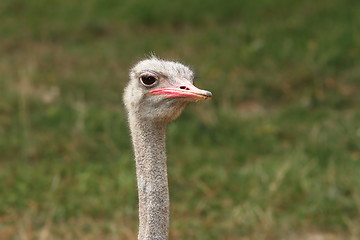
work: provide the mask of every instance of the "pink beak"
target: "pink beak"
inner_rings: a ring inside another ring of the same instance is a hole
[[[166,95],[166,98],[177,98],[175,97],[190,98],[194,99],[203,100],[209,99],[212,97],[212,93],[208,91],[199,89],[189,82],[178,87],[173,86],[165,88],[151,90],[149,93],[155,95]]]

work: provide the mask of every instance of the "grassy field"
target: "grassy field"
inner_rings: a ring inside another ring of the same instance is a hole
[[[137,239],[137,197],[134,165],[124,109],[122,105],[122,90],[127,81],[128,68],[152,52],[163,58],[178,60],[194,67],[199,76],[195,85],[213,92],[214,98],[209,102],[193,105],[168,128],[168,156],[171,208],[171,239],[278,240],[360,240],[360,2],[353,0],[292,1],[288,0],[228,1],[191,1],[139,0],[135,1],[93,0],[86,1],[4,0],[0,2],[0,240]]]

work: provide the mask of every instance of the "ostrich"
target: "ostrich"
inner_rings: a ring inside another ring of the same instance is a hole
[[[134,151],[136,166],[136,170],[139,204],[139,227],[138,240],[164,240],[168,239],[169,226],[169,199],[166,156],[166,149],[165,140],[166,128],[169,122],[177,118],[188,103],[200,100],[210,99],[213,93],[196,88],[193,84],[194,73],[187,67],[177,62],[162,60],[152,56],[151,58],[143,60],[136,64],[130,71],[130,80],[124,91],[124,103],[128,113],[128,118]]]

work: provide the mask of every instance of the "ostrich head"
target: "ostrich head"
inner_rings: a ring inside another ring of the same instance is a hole
[[[188,103],[200,100],[208,99],[212,96],[211,92],[199,89],[193,85],[194,73],[188,67],[176,62],[161,60],[152,56],[152,58],[141,61],[132,68],[130,72],[130,80],[124,92],[124,102],[130,117],[135,117],[140,120],[145,121],[165,122],[166,123],[177,118]]]

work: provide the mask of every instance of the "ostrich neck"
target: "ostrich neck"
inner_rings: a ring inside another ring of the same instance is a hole
[[[138,240],[164,240],[168,239],[169,220],[169,197],[167,173],[166,154],[165,138],[166,130],[166,124],[160,124],[155,122],[132,120],[130,126],[135,156],[137,181],[139,201],[139,231]]]

